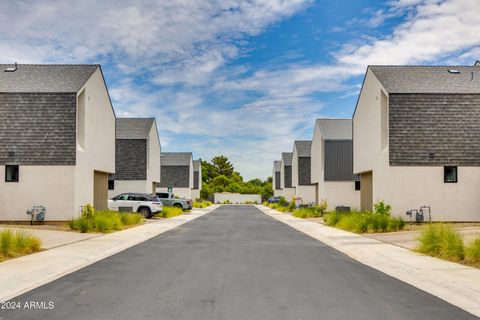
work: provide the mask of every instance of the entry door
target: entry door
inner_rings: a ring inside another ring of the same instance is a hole
[[[108,174],[103,172],[94,171],[94,195],[93,204],[95,209],[100,210],[106,210],[108,207]]]
[[[360,189],[361,197],[361,210],[364,211],[372,211],[373,207],[373,174],[370,170],[370,172],[361,173],[360,176],[360,181],[361,191]]]

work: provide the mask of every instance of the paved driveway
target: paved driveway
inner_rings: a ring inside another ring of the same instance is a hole
[[[477,319],[463,311],[430,295],[359,263],[321,243],[267,216],[252,206],[224,206],[211,213],[182,226],[30,292],[14,300],[23,302],[54,302],[54,310],[0,311],[3,319],[229,319],[407,319]]]

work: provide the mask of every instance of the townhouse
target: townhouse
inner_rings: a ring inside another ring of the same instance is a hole
[[[201,161],[200,159],[198,160],[194,160],[193,163],[193,178],[194,180],[193,185],[192,196],[193,200],[198,199],[201,197],[202,182],[202,174]]]
[[[116,118],[116,129],[115,154],[116,172],[109,178],[109,196],[110,198],[122,193],[130,192],[149,193],[155,193],[160,182],[161,156],[161,146],[156,123],[155,118]]]
[[[315,186],[311,182],[311,149],[312,141],[302,141],[296,140],[294,144],[292,156],[292,185],[295,191],[295,197],[301,199],[301,204],[312,204],[316,203],[316,199]]]
[[[35,206],[44,206],[46,210],[46,220],[67,220],[79,214],[83,205],[90,203],[98,209],[106,209],[108,204],[108,176],[115,172],[115,116],[100,65],[0,65],[0,176],[4,178],[0,182],[0,220],[30,220],[25,212]]]
[[[357,177],[353,174],[353,154],[352,123],[352,119],[317,119],[315,124],[311,148],[311,182],[315,185],[316,204],[323,200],[327,201],[328,206],[327,210],[333,210],[338,206],[345,206],[357,210],[360,206],[360,182]]]
[[[281,160],[277,161],[274,161],[273,163],[272,182],[272,186],[274,194],[274,196],[283,196],[283,193],[281,187]]]
[[[192,199],[192,190],[194,186],[194,182],[193,157],[191,152],[163,152],[161,155],[161,173],[160,186],[157,190],[157,192],[172,192],[176,196],[181,198]]]
[[[292,159],[293,153],[284,152],[282,153],[280,169],[280,178],[281,176],[280,185],[280,189],[282,190],[281,194],[287,201],[291,201],[295,194],[295,189],[292,185]]]
[[[479,221],[480,214],[480,67],[476,66],[368,66],[353,118],[354,173],[359,174],[361,182],[361,196],[360,205],[362,210],[371,210],[374,202],[382,200],[392,205],[393,213],[404,216],[406,210],[430,207],[432,220],[441,221]]]

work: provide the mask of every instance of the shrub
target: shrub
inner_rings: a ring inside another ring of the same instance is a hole
[[[295,209],[296,205],[295,200],[292,200],[288,205],[288,212],[293,212]]]
[[[183,214],[183,210],[181,208],[173,207],[163,207],[162,212],[156,215],[157,216],[164,218],[169,218],[177,216]]]
[[[465,250],[462,237],[454,228],[452,225],[444,224],[430,224],[422,233],[418,240],[420,241],[420,245],[417,247],[417,251],[428,255],[435,256],[449,260],[457,261],[463,259],[465,255]]]
[[[374,204],[374,208],[376,213],[383,215],[390,215],[391,213],[391,206],[388,204],[384,204],[386,203],[382,200]]]
[[[318,205],[318,209],[321,211],[322,217],[323,215],[324,214],[326,209],[328,208],[328,204],[326,200],[322,199]]]
[[[8,258],[12,258],[31,253],[39,251],[41,246],[41,242],[39,238],[35,236],[31,235],[23,230],[18,230],[14,231],[10,229],[6,229],[0,232],[0,261]]]
[[[341,214],[335,211],[334,211],[325,215],[325,224],[329,226],[335,226],[339,221],[341,217]]]
[[[478,238],[468,245],[466,246],[465,251],[465,257],[467,261],[475,263],[479,263],[480,261],[480,238]]]
[[[75,218],[69,221],[69,225],[72,230],[77,230],[83,233],[96,232],[100,232],[105,233],[117,230],[121,230],[123,227],[138,224],[144,219],[139,213],[127,213],[107,210],[103,211],[96,211],[92,206],[87,204],[82,208],[82,212],[79,218]]]
[[[223,204],[232,204],[230,200],[225,200],[224,202],[223,200]]]
[[[318,208],[302,208],[293,211],[293,216],[300,218],[311,218],[320,217],[321,213],[319,209],[318,211]]]
[[[204,208],[208,207],[212,205],[212,202],[208,201],[198,200],[194,202],[193,201],[192,206],[195,208]]]
[[[284,198],[286,197],[281,196],[279,199],[278,204],[283,207],[285,207],[289,205],[289,202]]]
[[[388,215],[379,213],[363,212],[354,211],[350,212],[342,213],[335,211],[325,214],[325,224],[329,226],[334,226],[346,230],[358,233],[373,232],[385,232],[402,230],[406,224],[401,217],[392,217]]]

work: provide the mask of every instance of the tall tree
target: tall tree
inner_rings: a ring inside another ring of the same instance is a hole
[[[222,175],[226,177],[231,177],[234,172],[234,168],[232,164],[228,159],[227,157],[223,156],[217,156],[213,158],[212,158],[211,162],[213,166],[214,175],[217,176]]]

